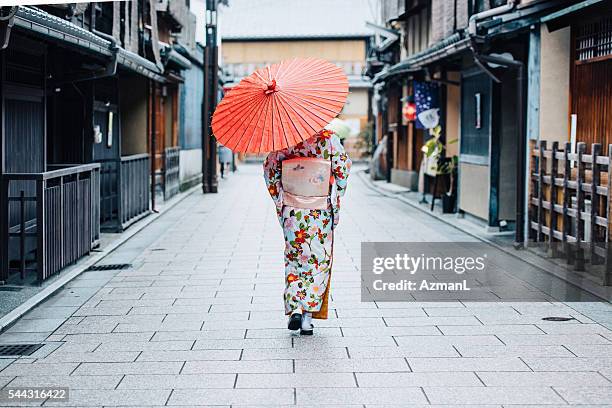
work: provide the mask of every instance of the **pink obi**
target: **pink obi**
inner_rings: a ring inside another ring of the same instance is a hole
[[[281,181],[283,189],[283,204],[293,207],[308,209],[327,209],[331,176],[331,161],[318,158],[302,157],[282,161],[282,172]]]

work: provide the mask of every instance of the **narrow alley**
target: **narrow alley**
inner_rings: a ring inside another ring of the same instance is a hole
[[[0,336],[0,342],[40,342],[45,344],[29,357],[0,360],[0,386],[69,386],[69,402],[46,401],[43,406],[119,406],[294,405],[379,406],[383,405],[420,406],[479,404],[486,407],[555,405],[612,406],[612,360],[608,351],[612,345],[612,332],[603,323],[610,323],[611,306],[602,303],[500,302],[442,302],[368,303],[360,301],[360,245],[362,241],[474,241],[469,236],[392,198],[383,197],[368,188],[356,170],[350,180],[336,242],[330,319],[315,321],[315,336],[303,338],[288,332],[282,304],[283,276],[282,235],[261,176],[261,165],[243,165],[239,171],[221,183],[219,194],[203,196],[195,192],[100,263],[131,263],[127,270],[87,271]],[[499,259],[509,270],[530,271],[530,266],[499,251]],[[545,316],[569,315],[575,319],[562,322],[542,321]]]

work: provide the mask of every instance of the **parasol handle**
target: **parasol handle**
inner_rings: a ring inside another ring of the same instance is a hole
[[[278,92],[276,80],[272,80],[272,82],[267,84],[267,87],[265,91],[265,94],[268,95],[272,93]]]

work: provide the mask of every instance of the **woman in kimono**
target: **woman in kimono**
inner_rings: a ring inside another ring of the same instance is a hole
[[[328,302],[333,254],[333,232],[339,221],[340,199],[346,190],[351,161],[345,152],[338,136],[330,130],[323,131],[295,146],[270,153],[264,162],[264,176],[268,190],[275,204],[278,218],[283,230],[285,242],[285,284],[284,297],[285,313],[290,316],[288,326],[290,330],[300,330],[300,334],[311,335],[313,331],[312,318],[327,319]],[[327,199],[327,209],[309,209],[293,207],[283,203],[283,188],[281,180],[282,160],[306,157],[323,159],[331,161],[330,193]]]

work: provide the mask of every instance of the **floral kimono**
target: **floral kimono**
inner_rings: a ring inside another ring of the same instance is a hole
[[[333,230],[339,221],[340,198],[345,192],[351,163],[337,135],[331,131],[323,130],[314,136],[293,147],[270,153],[264,162],[264,174],[267,187],[276,207],[277,215],[283,229],[285,241],[285,282],[284,301],[286,314],[291,314],[293,310],[298,309],[313,313],[313,318],[327,319],[328,300],[333,252]],[[281,181],[281,161],[298,157],[311,157],[331,160],[333,181],[327,209],[321,210],[304,209],[283,205],[283,191]]]

